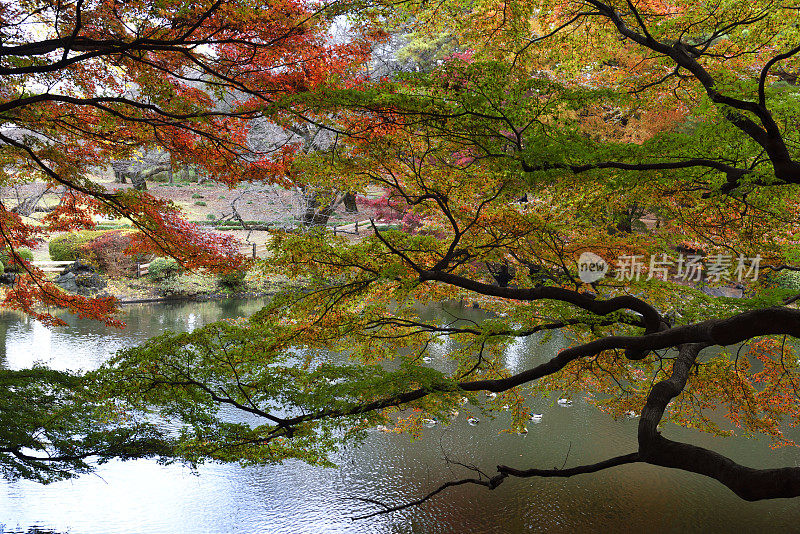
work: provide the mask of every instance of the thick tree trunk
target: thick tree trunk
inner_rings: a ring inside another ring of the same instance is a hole
[[[129,176],[130,180],[133,185],[134,189],[141,191],[146,191],[147,187],[146,180],[142,174],[138,173],[130,173]]]
[[[326,225],[333,211],[329,205],[321,209],[319,209],[321,205],[318,199],[319,197],[318,192],[305,193],[304,191],[305,208],[301,218],[304,225],[309,226],[313,226]]]
[[[343,202],[345,209],[346,213],[358,213],[358,208],[356,200],[356,195],[353,193],[346,193],[343,198]]]
[[[26,217],[30,216],[33,212],[37,211],[37,207],[42,198],[48,191],[47,187],[42,187],[40,191],[18,201],[18,205],[10,210],[13,212]]]
[[[111,164],[114,174],[114,183],[126,183],[126,174],[131,166],[131,162],[127,161],[113,161]]]

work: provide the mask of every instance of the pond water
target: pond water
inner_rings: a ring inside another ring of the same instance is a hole
[[[86,534],[115,533],[506,533],[531,532],[665,532],[796,531],[800,522],[800,499],[786,499],[755,503],[743,502],[718,483],[700,476],[657,467],[631,465],[569,479],[508,480],[493,492],[477,485],[454,488],[420,506],[366,520],[353,521],[355,515],[376,509],[353,500],[362,496],[396,504],[416,499],[444,482],[464,476],[465,472],[442,458],[478,466],[490,473],[499,462],[523,468],[572,466],[635,451],[636,419],[614,421],[577,398],[572,407],[561,407],[547,400],[538,400],[534,410],[544,414],[540,424],[530,424],[527,436],[499,433],[506,422],[502,414],[493,421],[466,405],[452,426],[427,428],[419,441],[391,433],[372,432],[362,447],[340,451],[336,469],[313,468],[294,461],[280,466],[242,468],[235,465],[207,464],[193,472],[179,465],[161,466],[151,461],[113,462],[100,466],[94,474],[45,486],[26,481],[0,482],[0,534],[23,532]],[[114,329],[95,322],[66,317],[70,325],[49,330],[27,318],[11,313],[0,315],[0,365],[18,369],[39,361],[61,369],[90,369],[118,350],[166,330],[188,330],[218,319],[246,315],[258,309],[260,301],[234,301],[126,306],[124,312],[125,330]],[[738,461],[756,467],[800,465],[800,455],[796,449],[769,450],[767,440],[738,437],[720,439],[666,424],[664,435],[714,448]],[[504,354],[511,369],[520,370],[551,353],[554,348],[521,341]],[[482,420],[476,427],[466,423],[471,414]]]

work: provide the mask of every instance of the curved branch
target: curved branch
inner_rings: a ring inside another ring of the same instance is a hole
[[[718,453],[701,447],[670,440],[659,435],[642,453],[644,463],[673,468],[706,476],[715,479],[727,487],[743,500],[752,501],[779,498],[788,498],[800,496],[800,467],[790,467],[766,469],[757,469],[741,465]]]
[[[659,466],[674,468],[707,476],[720,482],[743,499],[751,501],[775,498],[786,498],[800,496],[800,468],[794,467],[767,469],[756,469],[743,466],[716,452],[700,447],[667,439],[658,432],[657,426],[669,401],[681,393],[687,382],[690,370],[700,350],[709,345],[705,344],[687,344],[681,346],[670,377],[656,384],[651,390],[639,421],[638,434],[640,461]]]
[[[621,296],[606,300],[598,300],[592,295],[558,287],[544,286],[532,288],[521,288],[499,287],[472,280],[455,274],[433,270],[420,272],[420,281],[436,281],[445,283],[484,295],[523,301],[528,301],[549,299],[569,303],[598,315],[606,315],[626,308],[642,315],[648,333],[659,331],[662,327],[664,322],[659,312],[647,303],[633,296]]]
[[[711,101],[729,107],[722,110],[722,115],[732,124],[761,146],[768,154],[777,178],[787,183],[797,183],[800,179],[800,164],[792,160],[791,156],[777,124],[769,111],[759,97],[759,102],[753,102],[721,94],[716,87],[716,80],[696,59],[704,54],[701,50],[679,40],[672,43],[668,43],[656,40],[646,31],[642,34],[628,27],[618,11],[611,5],[599,0],[586,0],[592,5],[616,27],[619,34],[646,48],[673,60],[678,67],[688,70],[700,83]],[[751,113],[759,119],[760,125],[741,112]]]
[[[631,453],[592,464],[563,469],[535,469],[521,470],[503,465],[497,465],[498,474],[488,479],[480,478],[469,478],[447,482],[420,498],[400,505],[390,506],[374,499],[364,498],[353,498],[356,500],[381,506],[382,510],[354,517],[353,520],[364,519],[417,506],[429,500],[447,489],[467,484],[473,484],[487,487],[490,490],[495,490],[508,476],[519,477],[570,477],[580,474],[592,473],[618,466],[641,461],[638,453]]]
[[[785,59],[787,59],[799,53],[800,53],[800,44],[798,46],[782,54],[777,55],[768,61],[762,69],[759,78],[758,92],[759,98],[759,104],[764,107],[766,106],[765,86],[768,73],[772,66]]]
[[[285,419],[285,425],[291,427],[301,423],[331,417],[339,417],[361,414],[409,403],[421,399],[434,392],[487,391],[499,393],[558,372],[571,362],[580,358],[590,357],[607,350],[625,349],[628,359],[641,359],[647,352],[693,343],[709,346],[714,345],[726,346],[736,344],[758,336],[782,334],[800,338],[800,310],[774,307],[742,313],[727,319],[714,319],[692,325],[671,328],[639,336],[610,336],[563,350],[555,357],[539,365],[506,378],[444,383],[427,388],[421,388],[348,408],[322,410],[318,412]]]
[[[693,158],[685,160],[670,162],[636,163],[630,163],[609,161],[580,165],[556,164],[532,165],[522,161],[521,166],[525,172],[531,172],[562,169],[578,174],[592,170],[607,169],[615,169],[633,171],[664,170],[671,170],[686,169],[698,167],[713,169],[726,174],[727,178],[727,184],[737,184],[740,179],[753,171],[748,169],[743,169],[714,160],[703,158]]]
[[[642,461],[638,452],[636,452],[611,458],[597,463],[567,468],[555,469],[540,469],[534,468],[525,470],[521,470],[506,466],[500,464],[497,468],[499,473],[517,477],[571,477],[580,474],[585,474],[592,473],[618,466]]]

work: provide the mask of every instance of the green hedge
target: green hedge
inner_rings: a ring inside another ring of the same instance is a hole
[[[4,265],[4,270],[0,274],[3,274],[6,270],[10,272],[18,272],[22,269],[19,265],[13,264],[10,253],[7,249],[0,251],[0,263]],[[33,253],[30,249],[24,248],[17,248],[16,251],[20,257],[28,261],[33,261]]]
[[[105,231],[96,231],[84,230],[82,231],[65,234],[52,239],[49,244],[49,253],[52,261],[74,261],[81,258],[81,247],[94,239],[103,235]]]
[[[183,268],[175,259],[168,257],[159,257],[152,261],[149,266],[148,275],[151,279],[158,280],[162,280],[176,275],[182,272]]]
[[[99,230],[127,229],[132,228],[131,223],[116,223],[111,222],[107,223],[98,223],[95,227]]]

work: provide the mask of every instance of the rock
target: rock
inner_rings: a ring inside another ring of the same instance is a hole
[[[70,273],[78,274],[87,273],[95,273],[96,271],[94,266],[79,259],[67,266],[62,270],[61,275],[64,275]]]
[[[95,273],[88,273],[84,274],[77,274],[74,279],[77,286],[81,287],[102,289],[106,287],[107,283],[99,274]]]
[[[69,292],[76,292],[78,288],[75,282],[75,273],[65,273],[60,275],[55,279],[55,283],[65,290]]]
[[[78,260],[64,269],[61,274],[56,278],[55,283],[67,291],[86,296],[92,295],[107,286],[107,282],[98,274],[93,266],[80,260]]]
[[[9,285],[15,284],[14,283],[16,279],[16,273],[10,272],[8,272],[1,275],[0,276],[0,284]]]

